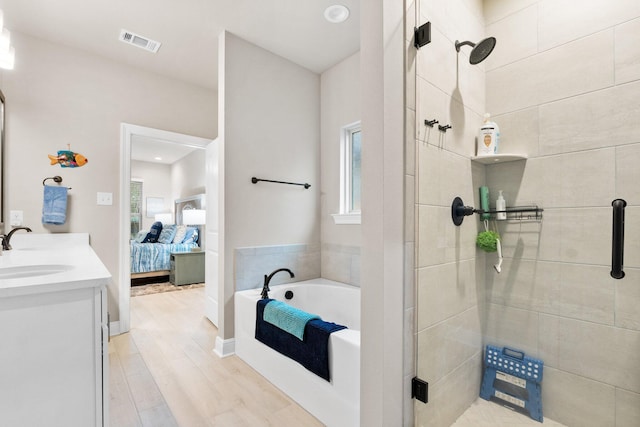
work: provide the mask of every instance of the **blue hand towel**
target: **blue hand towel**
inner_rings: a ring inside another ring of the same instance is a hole
[[[44,185],[44,192],[42,224],[51,224],[60,225],[64,224],[66,220],[67,198],[68,188],[63,186],[52,186]]]
[[[264,313],[264,320],[280,328],[297,337],[298,339],[303,340],[304,336],[305,326],[311,320],[321,318],[317,315],[308,313],[291,306],[281,301],[272,300],[265,306]]]

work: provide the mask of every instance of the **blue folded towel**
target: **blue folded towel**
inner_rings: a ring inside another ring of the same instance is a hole
[[[300,340],[294,336],[267,322],[263,319],[265,307],[269,306],[273,300],[263,299],[256,303],[256,323],[255,338],[276,351],[296,361],[309,370],[327,381],[330,381],[329,359],[328,345],[330,334],[347,327],[318,319],[311,320],[306,324],[304,340]]]
[[[297,337],[298,339],[303,340],[305,327],[310,320],[321,318],[317,315],[306,312],[291,306],[281,301],[273,300],[266,304],[264,311],[264,320],[280,328]]]
[[[66,220],[67,200],[67,196],[68,188],[63,186],[52,186],[44,185],[44,193],[42,221],[43,224],[52,224],[59,225],[64,224]]]

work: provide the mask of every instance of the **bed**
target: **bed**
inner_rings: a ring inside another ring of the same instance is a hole
[[[130,242],[130,255],[131,275],[132,279],[165,275],[169,275],[170,271],[170,256],[172,252],[190,252],[195,248],[199,248],[198,239],[198,229],[194,227],[167,225],[163,227],[161,222],[154,223],[149,231],[140,232],[137,237]]]

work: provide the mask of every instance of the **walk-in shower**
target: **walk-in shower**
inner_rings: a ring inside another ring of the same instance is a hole
[[[496,37],[489,37],[484,39],[477,44],[470,41],[466,41],[460,42],[456,39],[455,46],[457,52],[460,52],[460,47],[466,45],[472,46],[472,50],[469,59],[470,64],[475,65],[485,60],[491,53],[495,47],[496,43]]]

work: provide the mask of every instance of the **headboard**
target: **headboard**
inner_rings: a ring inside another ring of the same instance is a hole
[[[200,194],[198,195],[192,196],[175,200],[175,223],[179,225],[183,225],[182,212],[185,209],[206,209],[206,201],[205,194]]]

